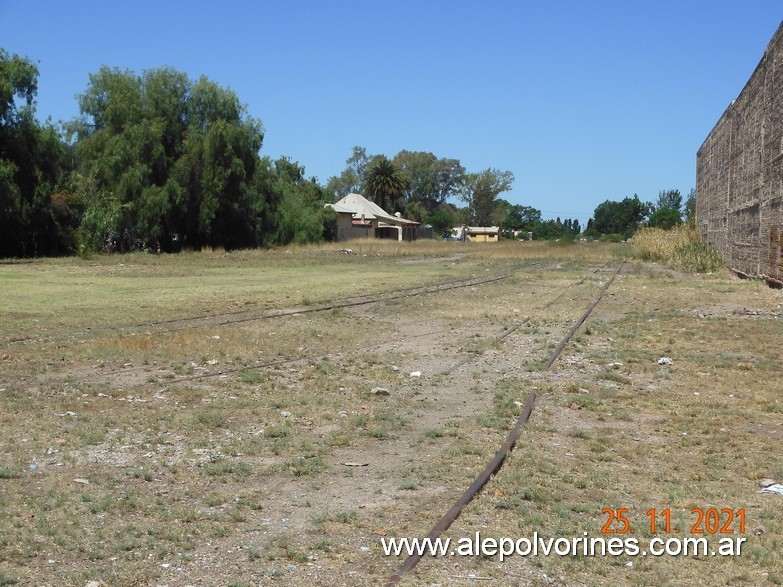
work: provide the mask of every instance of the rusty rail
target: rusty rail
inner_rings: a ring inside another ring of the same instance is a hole
[[[522,426],[529,420],[536,397],[536,393],[531,393],[526,401],[514,427],[503,444],[490,462],[463,494],[429,532],[426,539],[433,541],[449,528],[465,508],[476,496],[486,484],[499,470],[521,434]],[[592,302],[549,357],[545,367],[547,371],[562,352],[569,341],[602,299],[604,294],[625,265],[624,261],[604,285],[596,299]],[[411,570],[416,566],[424,554],[415,553],[409,556],[385,584],[385,587],[393,587]],[[504,337],[529,321],[529,317],[502,335]]]
[[[531,393],[524,406],[522,412],[518,418],[514,427],[503,444],[490,462],[463,494],[432,529],[426,537],[431,540],[437,539],[443,532],[447,530],[465,508],[500,468],[519,437],[522,427],[529,418],[536,398],[536,393]],[[394,587],[405,574],[415,567],[423,555],[418,553],[409,556],[391,578],[385,583],[386,587]]]

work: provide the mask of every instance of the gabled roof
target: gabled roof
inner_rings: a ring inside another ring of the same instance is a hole
[[[386,222],[396,224],[416,225],[420,223],[389,214],[379,206],[363,197],[361,194],[351,193],[330,206],[339,213],[352,213],[354,218],[377,219]]]

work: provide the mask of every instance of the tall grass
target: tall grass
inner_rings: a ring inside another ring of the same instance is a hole
[[[643,260],[659,261],[688,272],[697,273],[705,273],[715,271],[723,266],[723,262],[718,252],[712,244],[702,240],[697,230],[689,225],[684,224],[669,230],[658,228],[643,228],[636,232],[633,238],[632,245],[635,256]]]

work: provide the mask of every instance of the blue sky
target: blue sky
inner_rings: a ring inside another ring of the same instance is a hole
[[[66,121],[79,115],[76,95],[85,91],[90,76],[104,64],[138,72],[167,65],[196,77],[203,75],[234,90],[253,116],[262,120],[266,133],[261,155],[292,157],[323,183],[341,172],[354,144],[391,157],[401,149],[429,151],[440,157],[458,158],[470,172],[492,167],[515,173],[514,189],[500,197],[543,210],[545,217],[579,218],[583,225],[598,203],[638,194],[642,200],[655,200],[660,189],[678,188],[684,195],[695,185],[695,153],[728,104],[739,94],[783,18],[781,0],[545,1],[328,1],[184,2],[42,1],[0,0],[0,47],[39,61],[38,115]]]

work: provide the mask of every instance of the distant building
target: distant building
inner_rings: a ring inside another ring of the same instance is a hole
[[[335,203],[325,205],[336,211],[338,215],[336,236],[338,241],[343,241],[360,238],[380,238],[411,241],[421,237],[420,223],[402,218],[399,214],[391,215],[377,205],[358,194],[351,193]],[[430,235],[432,229],[428,226]]]
[[[703,238],[714,244],[721,254],[726,265],[737,273],[761,277],[776,285],[783,286],[783,92],[783,24],[781,24],[767,47],[763,57],[740,94],[730,105],[707,137],[697,154],[696,217]]]
[[[452,240],[472,242],[499,242],[500,227],[471,227],[463,225],[464,226],[452,228]]]

